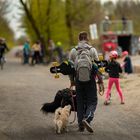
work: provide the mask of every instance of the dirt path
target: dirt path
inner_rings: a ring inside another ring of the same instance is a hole
[[[53,122],[53,113],[46,116],[40,112],[40,108],[42,103],[52,101],[57,90],[62,89],[69,86],[69,82],[68,77],[61,76],[60,79],[55,80],[53,76],[49,72],[49,67],[40,65],[33,67],[26,65],[25,66],[21,65],[19,60],[8,57],[7,62],[5,66],[3,71],[0,71],[0,140],[52,140],[50,139],[59,140],[75,140],[79,139],[84,140],[90,139],[89,140],[95,139],[94,140],[140,140],[140,103],[139,105],[140,97],[140,74],[135,74],[131,75],[126,78],[121,79],[121,83],[126,103],[125,105],[120,105],[119,99],[117,93],[113,88],[112,95],[112,104],[109,106],[103,106],[104,97],[99,96],[99,102],[94,121],[93,127],[95,131],[94,134],[90,134],[87,132],[81,133],[77,131],[77,122],[69,126],[69,132],[65,134],[60,135],[56,135],[54,131]],[[73,120],[73,113],[70,119]],[[107,82],[105,79],[105,86]]]

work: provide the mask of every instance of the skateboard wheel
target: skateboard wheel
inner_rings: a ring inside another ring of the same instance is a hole
[[[55,78],[59,78],[59,75],[55,75]]]
[[[58,62],[53,62],[53,64],[52,62],[53,66],[58,66],[59,65]]]
[[[106,72],[105,71],[105,68],[103,67],[98,69],[100,70],[99,71],[102,73]]]
[[[68,61],[64,61],[64,63],[68,65]]]

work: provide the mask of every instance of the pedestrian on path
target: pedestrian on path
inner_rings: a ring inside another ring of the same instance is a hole
[[[133,73],[132,62],[130,57],[128,53],[128,51],[124,51],[122,52],[123,62],[124,62],[122,66],[124,68],[124,72],[127,74],[129,74]]]
[[[87,68],[89,68],[91,73],[86,69],[86,65],[84,68],[82,67],[88,63],[89,64],[88,66],[91,64],[93,67],[94,60],[97,60],[98,62],[98,55],[96,49],[89,44],[89,41],[87,32],[84,31],[80,33],[78,38],[79,38],[77,47],[73,48],[70,53],[69,58],[69,59],[75,66],[75,75],[70,75],[70,78],[71,86],[74,86],[75,84],[76,91],[77,109],[78,124],[79,128],[78,130],[81,132],[83,132],[85,128],[91,133],[93,132],[93,130],[91,124],[91,123],[93,119],[97,104],[97,90],[95,76],[93,71],[95,71],[90,67]]]
[[[28,64],[29,63],[30,49],[30,45],[28,40],[27,39],[23,47],[23,64]]]
[[[112,87],[113,84],[115,84],[117,91],[118,91],[121,102],[121,104],[124,104],[124,100],[121,88],[120,89],[119,73],[122,73],[122,70],[120,65],[116,60],[118,56],[118,53],[115,51],[111,51],[110,54],[110,62],[109,62],[107,67],[105,69],[106,73],[107,71],[109,75],[108,85],[105,95],[105,100],[104,104],[107,105],[110,103],[109,100]]]
[[[40,54],[41,50],[40,41],[36,41],[34,45],[33,43],[32,50],[32,56],[31,65],[38,64],[40,63],[40,56],[41,58]]]

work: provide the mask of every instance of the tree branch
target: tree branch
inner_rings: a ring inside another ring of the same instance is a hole
[[[33,29],[37,37],[37,38],[41,40],[41,34],[38,28],[34,19],[32,15],[29,11],[28,6],[27,8],[27,3],[24,3],[23,0],[20,0],[20,2],[22,5],[26,14],[29,21],[32,26]]]

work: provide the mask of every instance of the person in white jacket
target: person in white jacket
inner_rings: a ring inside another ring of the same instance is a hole
[[[70,77],[71,87],[74,86],[75,86],[76,90],[77,108],[77,112],[79,131],[82,132],[83,132],[85,128],[91,133],[93,133],[93,130],[91,126],[91,121],[92,121],[94,117],[94,113],[96,109],[97,103],[97,93],[96,82],[94,72],[92,72],[91,79],[87,82],[81,82],[77,79],[77,75],[71,75]],[[75,66],[77,59],[77,57],[80,49],[81,50],[87,48],[88,56],[89,54],[92,63],[94,63],[95,60],[98,61],[98,54],[96,49],[90,45],[89,46],[89,41],[87,32],[83,31],[84,32],[80,32],[79,37],[79,41],[77,46],[70,51],[69,57],[69,61],[71,61]],[[83,73],[83,77],[85,75],[87,75],[87,73]]]

